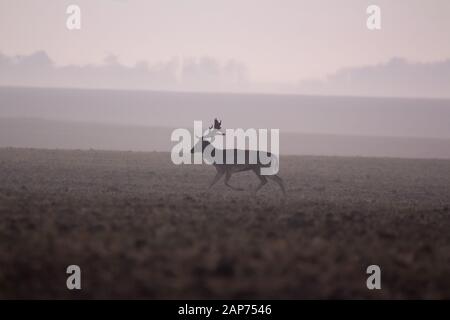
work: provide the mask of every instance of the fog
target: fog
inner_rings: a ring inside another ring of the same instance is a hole
[[[152,64],[142,61],[138,62],[133,66],[122,65],[116,56],[110,55],[100,64],[57,66],[44,50],[29,55],[9,56],[0,54],[0,86],[25,86],[129,90],[157,90],[191,92],[215,92],[296,94],[349,96],[450,98],[450,59],[426,63],[414,63],[402,58],[393,58],[384,63],[365,66],[358,66],[341,69],[321,80],[306,80],[289,83],[268,82],[264,83],[255,82],[250,79],[247,66],[240,61],[229,59],[223,62],[212,57],[187,58],[183,59],[173,58]]]
[[[146,151],[169,151],[173,145],[169,138],[173,128],[186,128],[192,130],[194,120],[202,120],[205,130],[216,117],[223,121],[223,128],[280,128],[281,142],[280,151],[285,154],[303,154],[406,157],[417,158],[450,158],[450,100],[438,99],[411,99],[389,98],[328,97],[289,95],[186,93],[139,91],[59,89],[16,88],[2,87],[0,91],[0,146],[75,149],[100,149]]]

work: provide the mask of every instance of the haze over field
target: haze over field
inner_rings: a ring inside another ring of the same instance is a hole
[[[368,1],[347,0],[346,7],[335,1],[285,1],[282,7],[276,0],[214,2],[198,0],[183,4],[171,1],[77,1],[81,11],[81,30],[66,29],[66,8],[72,2],[5,0],[0,5],[0,104],[0,118],[4,118],[2,145],[69,148],[101,148],[167,151],[170,147],[165,138],[174,127],[192,128],[194,120],[203,120],[206,128],[215,117],[221,118],[227,128],[279,128],[284,137],[294,137],[282,147],[286,152],[319,154],[447,157],[446,147],[450,134],[450,47],[448,40],[450,2],[435,0],[430,3],[416,0],[378,1],[382,14],[382,30],[370,31],[366,26]]]
[[[366,28],[367,10],[372,1],[348,0],[344,4],[330,0],[311,1],[285,0],[281,6],[276,0],[218,1],[199,0],[183,2],[168,0],[141,1],[77,0],[81,15],[81,29],[71,31],[66,28],[67,8],[73,1],[51,1],[3,0],[0,4],[0,85],[28,86],[163,90],[180,91],[287,93],[334,95],[420,97],[450,98],[450,42],[448,41],[450,2],[446,0],[423,1],[419,0],[379,0],[375,2],[381,9],[381,30],[371,31]]]
[[[128,150],[143,151],[170,151],[174,143],[169,140],[174,127],[193,130],[193,120],[202,120],[205,130],[216,116],[222,119],[224,128],[279,128],[281,135],[280,153],[287,154],[340,155],[347,156],[379,156],[421,158],[450,158],[450,100],[423,99],[325,97],[282,95],[214,94],[129,91],[51,89],[0,88],[0,147],[15,147]]]
[[[43,50],[27,56],[19,56],[11,57],[0,54],[0,85],[75,88],[182,91],[209,92],[224,92],[297,94],[396,97],[419,97],[450,98],[450,59],[427,63],[414,63],[402,58],[393,58],[380,64],[345,68],[329,75],[324,80],[314,79],[290,83],[254,83],[247,76],[246,67],[237,61],[231,60],[224,63],[210,57],[201,57],[197,59],[171,60],[167,62],[150,65],[142,62],[130,67],[119,63],[116,56],[107,57],[104,64],[80,66],[73,65],[57,66]]]

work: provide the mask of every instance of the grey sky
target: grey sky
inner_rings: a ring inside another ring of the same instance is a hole
[[[393,57],[403,57],[414,62],[429,62],[450,59],[450,0],[371,0],[348,0],[344,1],[326,0],[305,1],[295,0],[229,0],[225,1],[197,0],[182,1],[168,0],[151,1],[75,0],[68,1],[42,0],[38,1],[20,0],[0,0],[0,52],[7,55],[30,54],[38,50],[44,50],[57,65],[78,64],[101,64],[106,56],[113,54],[117,56],[120,63],[130,66],[141,60],[152,64],[178,57],[183,58],[209,56],[224,62],[233,59],[246,66],[250,80],[256,82],[294,82],[311,78],[322,78],[345,67],[371,65],[388,61]],[[78,4],[82,11],[82,30],[69,32],[64,25],[67,17],[65,11],[68,4]],[[382,30],[373,32],[366,29],[366,7],[370,4],[378,4],[382,10]]]

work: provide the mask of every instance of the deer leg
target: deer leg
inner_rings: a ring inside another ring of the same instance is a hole
[[[225,185],[236,191],[240,191],[244,190],[242,188],[238,188],[230,185],[229,182],[230,179],[232,174],[230,173],[232,172],[228,171],[226,172],[225,181]]]
[[[276,182],[280,187],[282,191],[284,196],[286,195],[286,193],[283,181],[278,175],[268,175],[267,178],[269,178]]]
[[[210,188],[215,184],[218,182],[225,172],[223,171],[218,171],[210,184],[209,187]]]
[[[258,187],[255,189],[254,193],[256,194],[267,182],[267,178],[264,176],[259,174],[258,172],[254,171],[259,179],[260,179],[260,183]]]

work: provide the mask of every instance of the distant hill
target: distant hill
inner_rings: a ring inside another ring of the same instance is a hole
[[[170,151],[174,143],[170,142],[171,128],[106,124],[49,120],[33,118],[0,118],[0,147],[44,148],[49,149],[92,149],[134,151]],[[450,139],[418,138],[385,137],[315,134],[287,133],[282,131],[280,139],[281,154],[308,155],[353,156],[386,157],[425,158],[445,158],[450,159]]]
[[[0,117],[36,118],[66,121],[89,122],[130,126],[193,128],[193,120],[203,120],[205,127],[210,125],[215,117],[222,119],[224,128],[278,128],[283,132],[312,133],[360,136],[360,135],[381,136],[450,138],[450,100],[436,99],[418,99],[316,96],[253,94],[192,93],[170,92],[105,90],[17,88],[0,87]]]

